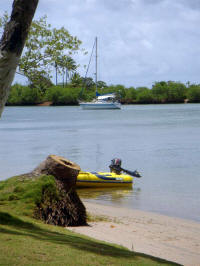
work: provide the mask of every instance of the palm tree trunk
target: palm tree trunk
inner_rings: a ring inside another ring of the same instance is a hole
[[[2,112],[8,97],[10,89],[22,51],[24,47],[25,43],[29,30],[36,8],[39,0],[14,0],[13,5],[10,21],[6,24],[2,38],[0,42],[0,118],[2,113]]]

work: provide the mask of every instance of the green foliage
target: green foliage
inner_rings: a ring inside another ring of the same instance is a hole
[[[106,83],[103,81],[97,81],[97,88],[101,88],[100,89],[108,87]]]
[[[67,68],[69,72],[76,70],[77,66],[75,62],[71,57],[74,52],[79,50],[79,48],[81,41],[74,37],[63,27],[59,29],[53,28],[47,22],[47,17],[45,16],[37,20],[33,21],[29,34],[28,38],[26,42],[24,52],[21,58],[20,63],[20,70],[32,81],[35,72],[40,72],[44,76],[49,77],[52,70],[52,67],[56,66],[59,73],[63,73],[63,68]]]
[[[167,81],[169,82],[162,81],[161,82],[157,82],[153,85],[152,90],[153,97],[155,102],[160,103],[179,103],[184,102],[184,101],[186,98],[186,86],[183,84],[179,82]]]
[[[36,87],[32,88],[28,87],[29,86],[24,86],[17,84],[16,84],[12,86],[11,90],[7,103],[7,105],[34,105],[39,103],[43,100],[43,96],[40,89]]]
[[[167,82],[161,81],[162,82],[157,82],[153,85],[152,89],[152,93],[153,97],[157,103],[162,103],[166,102],[168,93],[168,87]]]
[[[142,104],[153,103],[154,100],[153,99],[152,91],[149,89],[145,87],[140,87],[136,89],[137,93],[136,100],[136,102]]]
[[[126,94],[125,86],[118,84],[120,85],[116,85],[114,88],[114,92],[116,92],[116,96],[117,95],[119,99],[122,98],[124,98]]]
[[[132,103],[132,102],[136,101],[137,93],[135,88],[133,87],[131,87],[127,89],[126,88],[125,93],[124,102],[128,103]]]
[[[84,87],[85,90],[86,87],[86,81],[85,79],[81,77],[79,73],[76,72],[72,75],[71,80],[71,86],[74,87]]]
[[[194,85],[194,84],[190,86],[187,92],[187,97],[189,101],[190,102],[194,102],[192,103],[199,102],[200,102],[200,85]]]
[[[92,78],[88,77],[84,78],[82,78],[81,81],[84,87],[88,90],[89,90],[95,87],[96,86],[95,83]]]
[[[68,73],[76,71],[78,66],[72,57],[73,54],[80,50],[81,41],[75,36],[73,36],[63,27],[58,29],[53,27],[47,23],[47,16],[44,16],[39,19],[33,21],[31,26],[19,64],[19,71],[28,78],[31,84],[38,88],[44,89],[44,80],[50,80],[52,70],[56,67],[58,73],[62,74],[67,68]],[[0,29],[2,29],[8,21],[8,14],[4,12],[4,14],[0,19]]]
[[[80,93],[80,89],[78,88],[74,88],[69,86],[64,88],[60,86],[53,86],[47,90],[45,96],[47,100],[52,101],[53,104],[56,105],[73,105],[78,104],[78,97]]]
[[[20,105],[24,104],[22,102],[22,92],[24,89],[26,87],[19,84],[14,84],[16,85],[12,86],[9,96],[9,97],[7,101],[7,105]]]
[[[179,82],[177,82],[169,81],[168,84],[168,97],[167,101],[170,102],[177,103],[175,102],[180,103],[184,102],[184,101],[186,98],[186,91],[187,89],[185,85]]]
[[[38,88],[33,88],[27,87],[26,91],[25,89],[22,95],[22,102],[26,105],[34,105],[36,102],[36,104],[41,102],[42,99],[41,94]]]
[[[42,92],[40,93],[45,93],[46,89],[52,86],[53,86],[53,84],[48,76],[45,75],[47,74],[43,71],[39,71],[35,70],[35,71],[33,70],[29,77],[29,81],[30,85],[29,83],[30,88],[37,88]]]
[[[7,105],[32,105],[40,103],[44,101],[50,101],[54,105],[78,105],[79,100],[90,101],[95,98],[95,92],[96,88],[95,84],[91,78],[87,78],[88,86],[83,88],[83,78],[76,72],[72,81],[68,83],[66,87],[60,86],[50,86],[42,89],[37,87],[24,86],[17,84],[13,85],[8,100]],[[157,82],[153,85],[152,89],[145,87],[139,87],[135,89],[134,87],[126,88],[121,85],[114,85],[98,88],[98,93],[102,94],[109,93],[115,93],[118,99],[124,104],[135,104],[164,103],[183,103],[187,99],[191,102],[200,102],[200,85],[191,85],[187,88],[184,83],[170,81],[166,82]]]

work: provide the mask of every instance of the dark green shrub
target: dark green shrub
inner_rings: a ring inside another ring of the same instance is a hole
[[[11,194],[10,196],[9,194],[8,200],[10,201],[19,200],[19,197],[15,194]]]
[[[27,86],[22,86],[18,84],[14,84],[16,85],[12,86],[11,90],[7,103],[7,105],[32,105],[40,103],[43,99],[41,92],[38,88],[31,88]]]
[[[145,88],[137,88],[137,95],[136,99],[137,103],[143,104],[152,103],[154,102],[153,95],[152,96],[152,91],[150,89],[143,87]]]
[[[189,101],[190,102],[194,102],[192,103],[199,102],[200,102],[200,85],[191,85],[188,90],[187,93],[187,97]]]

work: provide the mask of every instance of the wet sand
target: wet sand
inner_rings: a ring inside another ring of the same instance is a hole
[[[105,217],[107,221],[93,222],[89,223],[89,226],[79,227],[68,227],[69,230],[92,237],[93,238],[121,245],[133,251],[147,254],[185,265],[200,266],[200,223],[193,222],[193,221],[170,217],[153,213],[110,206],[101,205],[83,201],[86,207],[88,213]]]

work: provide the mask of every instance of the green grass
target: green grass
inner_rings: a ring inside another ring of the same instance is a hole
[[[20,177],[16,177],[0,182],[0,265],[77,265],[124,265],[140,265],[144,266],[163,265],[175,265],[175,264],[145,255],[132,252],[120,246],[108,244],[104,242],[98,241],[92,239],[69,231],[65,228],[47,225],[33,218],[35,205],[40,197],[41,189],[46,185],[51,188],[49,191],[54,194],[58,193],[54,189],[53,179],[44,176],[35,181]]]
[[[37,178],[32,178],[25,176],[19,176],[10,178],[4,181],[0,181],[0,206],[9,206],[9,209],[14,211],[16,215],[24,215],[34,217],[34,212],[37,204],[41,203],[44,193],[44,189],[46,198],[52,201],[56,201],[59,197],[59,193],[56,187],[55,180],[53,176],[48,176],[44,175]]]

